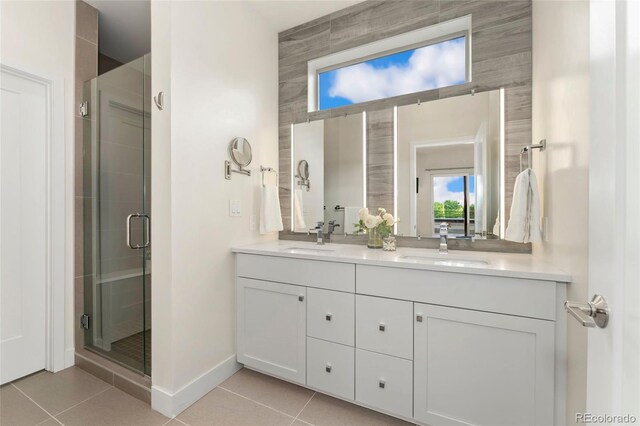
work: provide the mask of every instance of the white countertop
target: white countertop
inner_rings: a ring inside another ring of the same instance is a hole
[[[318,245],[314,243],[285,240],[279,240],[231,248],[232,252],[249,254],[275,256],[291,258],[392,267],[495,276],[553,281],[567,283],[571,282],[571,276],[529,254],[512,254],[487,252],[451,251],[447,254],[439,254],[437,250],[413,248],[399,248],[394,253],[377,249],[370,249],[362,245],[332,244]],[[296,252],[287,251],[293,248],[301,249]],[[475,261],[484,261],[488,264],[472,263]]]

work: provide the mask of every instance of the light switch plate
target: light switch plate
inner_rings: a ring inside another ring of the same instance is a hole
[[[232,217],[240,217],[241,215],[241,202],[238,200],[230,200],[229,203],[229,216]]]

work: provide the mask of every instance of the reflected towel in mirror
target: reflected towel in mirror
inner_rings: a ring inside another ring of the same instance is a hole
[[[300,232],[307,232],[306,225],[304,218],[303,201],[303,193],[301,189],[296,189],[294,192],[294,227],[295,231]]]
[[[283,230],[283,225],[279,200],[278,187],[274,185],[261,186],[261,192],[260,227],[260,234],[267,234]]]
[[[344,232],[347,234],[353,234],[356,232],[355,228],[355,224],[359,223],[359,215],[358,217],[359,210],[363,207],[344,207]]]
[[[540,201],[536,176],[532,169],[526,169],[517,176],[514,188],[513,198],[509,220],[505,235],[506,240],[523,243],[536,242],[541,242],[542,240],[540,225]]]

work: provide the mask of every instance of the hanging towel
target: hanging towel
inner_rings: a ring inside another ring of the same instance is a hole
[[[294,223],[295,231],[301,232],[306,231],[306,224],[304,219],[303,200],[303,193],[301,189],[296,189],[294,192]]]
[[[352,234],[356,232],[355,225],[359,220],[358,214],[361,207],[344,207],[344,233]]]
[[[267,234],[283,230],[283,224],[282,220],[279,200],[278,187],[274,185],[262,185],[260,219],[260,234]]]
[[[532,169],[526,169],[517,176],[514,188],[513,198],[508,225],[506,231],[505,239],[511,241],[524,243],[535,242],[541,242],[540,217],[540,201],[536,176]]]

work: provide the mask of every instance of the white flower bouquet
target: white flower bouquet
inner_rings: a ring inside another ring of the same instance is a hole
[[[368,208],[363,208],[358,212],[359,222],[354,225],[358,232],[366,232],[370,234],[377,234],[381,238],[385,238],[392,234],[393,226],[399,221],[392,215],[383,208],[379,208],[376,215],[370,214]]]

